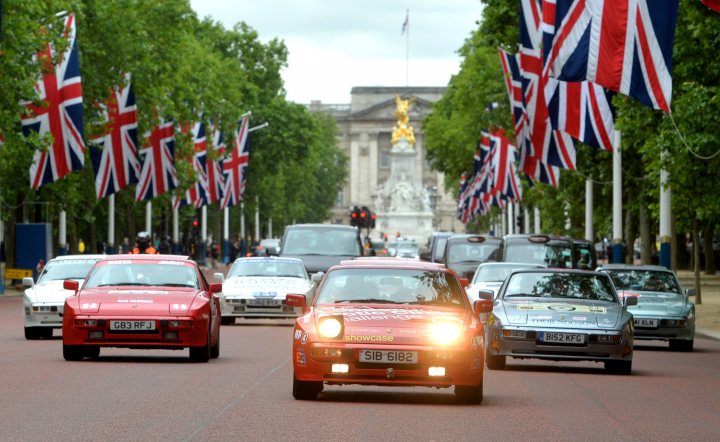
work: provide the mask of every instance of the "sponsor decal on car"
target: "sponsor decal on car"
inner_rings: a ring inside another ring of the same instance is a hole
[[[295,330],[294,334],[294,338],[295,340],[299,340],[300,339],[302,335],[302,331],[300,330]]]
[[[372,335],[368,336],[362,335],[361,336],[355,335],[346,335],[343,339],[347,342],[390,342],[394,341],[394,336],[378,335]]]
[[[298,365],[302,366],[306,366],[306,356],[304,351],[302,350],[297,350],[296,352],[296,356],[295,360]]]
[[[301,338],[301,343],[304,344],[307,342],[308,336],[307,332],[303,332]]]
[[[517,310],[547,310],[583,313],[606,313],[607,309],[604,307],[569,304],[539,303],[532,303],[530,304],[518,304],[515,306]]]

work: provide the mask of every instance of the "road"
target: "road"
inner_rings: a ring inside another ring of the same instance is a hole
[[[633,375],[627,376],[605,374],[600,364],[509,360],[506,372],[485,371],[485,400],[482,405],[457,405],[452,391],[422,388],[328,387],[316,402],[295,401],[291,395],[291,331],[290,322],[252,321],[221,328],[221,357],[206,364],[187,362],[187,352],[105,349],[97,361],[64,362],[59,330],[51,340],[27,341],[23,337],[20,296],[0,296],[0,441],[168,440],[317,441],[356,440],[360,441],[595,440],[720,440],[720,341],[696,338],[696,351],[690,354],[670,352],[666,346],[651,344],[636,349]]]

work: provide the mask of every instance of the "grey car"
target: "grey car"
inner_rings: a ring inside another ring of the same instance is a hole
[[[486,362],[489,369],[501,370],[505,368],[507,357],[545,359],[559,361],[590,361],[603,362],[607,371],[629,374],[632,368],[633,346],[633,328],[632,315],[626,307],[636,302],[637,298],[627,297],[624,304],[620,302],[610,277],[606,273],[564,269],[526,269],[513,271],[505,280],[496,297],[492,314],[488,320],[486,347]]]
[[[637,340],[656,340],[669,341],[670,349],[681,351],[693,351],[695,328],[695,305],[689,300],[689,296],[694,296],[694,289],[683,290],[674,272],[662,266],[639,266],[620,264],[608,264],[597,269],[609,273],[621,298],[633,296],[637,298],[637,305],[629,308],[634,318],[634,335]]]
[[[506,278],[513,270],[532,268],[546,268],[546,266],[538,264],[517,263],[505,262],[484,262],[479,265],[470,284],[466,289],[471,302],[479,299],[479,291],[489,292],[493,294],[493,297],[487,295],[485,299],[492,300]]]

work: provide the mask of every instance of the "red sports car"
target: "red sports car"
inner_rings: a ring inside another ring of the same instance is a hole
[[[462,402],[481,403],[483,395],[484,327],[478,315],[492,311],[492,302],[481,299],[471,304],[456,274],[442,265],[412,260],[375,258],[346,261],[329,269],[308,305],[303,294],[287,294],[286,304],[302,308],[304,314],[296,320],[293,338],[293,395],[296,399],[313,400],[323,389],[324,385],[358,384],[362,385],[450,387],[454,385],[456,394]]]
[[[206,363],[210,358],[218,358],[220,348],[220,308],[217,293],[222,292],[222,283],[208,284],[195,262],[186,257],[171,255],[115,255],[96,262],[80,289],[78,281],[64,280],[64,288],[76,292],[65,300],[62,329],[63,343],[63,355],[66,360],[81,360],[86,357],[97,358],[102,347],[119,347],[137,349],[166,349],[177,350],[189,348],[190,360]]]

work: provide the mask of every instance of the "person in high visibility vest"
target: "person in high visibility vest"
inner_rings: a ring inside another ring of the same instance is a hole
[[[146,231],[142,231],[137,234],[136,241],[136,245],[129,254],[160,254],[150,243],[150,235]]]

